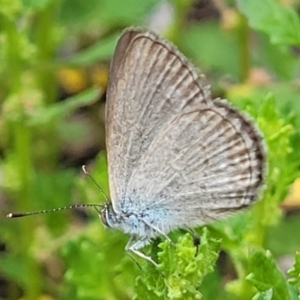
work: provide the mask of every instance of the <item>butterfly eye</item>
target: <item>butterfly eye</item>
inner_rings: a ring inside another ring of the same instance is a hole
[[[102,222],[105,227],[110,227],[107,220],[107,215],[108,209],[109,208],[105,207],[101,210],[100,215],[100,217]]]

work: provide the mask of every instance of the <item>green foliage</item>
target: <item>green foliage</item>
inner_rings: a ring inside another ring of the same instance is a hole
[[[245,278],[249,281],[256,287],[259,292],[255,297],[263,297],[262,299],[275,299],[281,300],[290,299],[287,286],[287,283],[281,271],[277,268],[276,263],[270,251],[266,251],[258,250],[251,253],[249,260],[249,264],[250,274]]]
[[[299,295],[300,293],[300,252],[296,252],[294,266],[288,272],[288,273],[291,277],[289,280],[290,283],[298,288]]]
[[[269,35],[270,38],[273,43],[286,45],[289,44],[295,45],[300,44],[300,23],[299,18],[295,10],[291,8],[280,5],[279,2],[271,0],[259,1],[261,0],[239,0],[238,2],[240,10],[247,16],[250,25],[255,29],[262,31]]]
[[[287,192],[286,188],[298,174],[298,163],[293,155],[291,145],[291,139],[294,133],[294,130],[289,119],[281,118],[276,108],[275,102],[274,98],[269,95],[258,105],[254,106],[248,103],[245,108],[254,116],[257,121],[259,127],[263,132],[265,138],[268,155],[268,165],[267,176],[265,181],[266,185],[266,189],[263,195],[263,201],[256,203],[253,224],[258,227],[252,231],[256,234],[254,238],[260,245],[263,241],[263,229],[278,222],[281,214],[278,204],[285,197]],[[270,214],[270,209],[273,214]]]
[[[217,22],[212,21],[205,24],[191,26],[179,40],[179,44],[184,51],[190,56],[195,57],[195,61],[204,68],[208,68],[213,71],[216,70],[228,73],[235,78],[238,78],[239,66],[239,62],[236,58],[238,54],[238,48],[235,40],[229,33],[222,30]],[[225,51],[220,52],[218,47],[215,47],[215,39],[222,45],[222,47]],[[227,55],[229,51],[233,55]],[[201,49],[201,54],[199,53],[199,49]],[[214,39],[210,38],[214,35]]]
[[[51,125],[57,123],[69,114],[73,112],[77,109],[82,107],[86,105],[89,105],[95,102],[101,92],[99,89],[92,88],[87,90],[76,95],[77,96],[70,97],[66,100],[62,102],[56,103],[51,105],[46,108],[41,108],[36,110],[32,115],[28,125],[35,126],[44,124]]]
[[[213,271],[218,254],[220,241],[211,237],[207,229],[205,227],[201,236],[201,243],[198,249],[194,244],[191,235],[187,234],[179,239],[175,247],[166,241],[158,245],[159,251],[157,254],[158,260],[157,270],[151,265],[147,265],[142,275],[137,278],[136,283],[136,295],[134,299],[203,299],[199,288],[204,277],[209,273]]]
[[[88,236],[81,236],[67,243],[62,249],[62,256],[68,267],[64,275],[65,283],[63,293],[68,300],[71,296],[77,299],[102,299],[126,299],[132,292],[134,281],[134,276],[138,273],[130,268],[134,267],[128,257],[122,258],[124,250],[116,238],[111,236],[109,243],[103,239],[105,236],[95,239],[89,235],[95,234],[99,234],[99,224],[96,224],[87,230]],[[127,276],[121,274],[126,270]]]
[[[88,24],[94,23],[96,19],[104,26],[110,27],[119,26],[125,26],[129,24],[136,24],[142,22],[145,15],[150,10],[160,1],[156,0],[149,0],[145,1],[133,0],[127,0],[124,6],[124,1],[120,0],[111,1],[109,0],[94,0],[90,1],[78,0],[66,0],[63,1],[60,19],[63,24],[74,26],[74,24],[84,26]],[[73,7],[73,10],[68,8]]]
[[[95,43],[90,47],[87,49],[82,51],[68,60],[68,63],[73,66],[87,66],[98,60],[104,60],[109,59],[111,55],[116,44],[116,42],[120,34],[120,32],[116,32],[118,33],[111,35],[106,38],[101,39],[100,41]]]
[[[219,300],[260,299],[300,299],[299,214],[286,215],[280,205],[287,195],[291,183],[299,176],[300,154],[300,121],[299,82],[294,80],[300,76],[300,61],[296,46],[300,45],[300,23],[297,8],[277,0],[239,0],[237,6],[226,0],[220,8],[221,19],[190,21],[187,16],[193,15],[192,1],[169,1],[174,13],[173,18],[163,34],[167,34],[190,59],[207,74],[212,85],[212,92],[230,100],[234,106],[248,113],[260,129],[265,139],[268,163],[264,190],[252,208],[196,230],[201,237],[200,246],[195,247],[191,234],[170,233],[176,247],[164,240],[156,240],[144,250],[158,263],[158,268],[138,258],[138,266],[123,250],[128,238],[123,233],[104,230],[95,211],[88,211],[84,219],[69,211],[15,220],[0,218],[0,241],[6,250],[0,253],[0,299],[41,299],[48,296],[57,299],[209,299]],[[98,83],[92,82],[77,93],[63,97],[58,91],[64,87],[57,74],[64,68],[83,69],[89,78],[94,65],[106,65],[111,56],[116,40],[123,28],[134,25],[145,26],[162,1],[156,0],[89,0],[0,0],[0,145],[1,195],[0,208],[3,216],[10,211],[30,211],[70,205],[74,203],[103,203],[105,198],[88,178],[82,175],[79,162],[72,166],[62,158],[70,144],[81,141],[80,150],[91,133],[90,128],[84,123],[70,122],[70,117],[88,109],[90,120],[96,119],[97,144],[104,145],[100,121],[102,113],[98,100],[104,93],[105,86],[95,87]],[[87,168],[105,193],[109,195],[105,154],[101,152]],[[283,257],[294,258],[294,266],[290,265],[287,279],[278,262]],[[258,70],[263,70],[267,78],[253,75]],[[294,205],[299,207],[299,194]]]

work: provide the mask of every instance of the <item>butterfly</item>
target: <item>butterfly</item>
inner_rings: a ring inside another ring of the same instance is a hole
[[[123,32],[117,44],[111,63],[106,106],[106,137],[108,168],[111,199],[103,208],[101,212],[102,221],[109,227],[119,229],[131,236],[125,249],[154,263],[152,259],[141,252],[141,248],[150,243],[151,239],[161,235],[168,239],[167,234],[174,229],[199,226],[227,216],[232,213],[248,206],[255,201],[263,181],[265,165],[265,151],[263,139],[253,122],[226,102],[218,99],[212,100],[210,88],[203,75],[169,42],[150,31],[133,28],[129,28]]]

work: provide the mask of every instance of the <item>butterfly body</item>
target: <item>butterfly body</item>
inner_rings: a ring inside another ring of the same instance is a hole
[[[165,222],[168,218],[168,213],[166,209],[161,208],[153,208],[135,209],[131,206],[126,209],[125,207],[119,212],[115,212],[113,208],[110,204],[106,204],[105,214],[102,218],[102,222],[108,226],[106,227],[117,229],[122,231],[130,235],[142,238],[147,237],[149,240],[159,235],[159,232],[155,230],[147,224],[155,224],[161,231],[165,232],[169,232],[171,228],[167,228]]]

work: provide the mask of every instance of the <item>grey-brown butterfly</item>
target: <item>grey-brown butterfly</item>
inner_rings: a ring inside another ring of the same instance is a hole
[[[101,206],[99,213],[103,222],[107,227],[119,229],[131,236],[125,249],[156,264],[151,258],[142,253],[140,249],[150,243],[151,239],[161,235],[166,237],[171,230],[178,228],[192,228],[227,216],[232,213],[248,206],[255,201],[262,185],[265,166],[265,152],[262,138],[252,121],[222,100],[211,98],[210,88],[204,78],[182,54],[169,42],[159,37],[155,33],[130,27],[123,32],[117,44],[111,64],[107,94],[106,115],[106,137],[109,180],[111,201]]]
[[[251,204],[256,198],[262,184],[265,165],[265,154],[262,137],[251,121],[224,101],[211,99],[210,88],[203,77],[183,55],[170,43],[151,32],[132,28],[124,31],[117,44],[111,65],[106,108],[106,133],[111,203],[107,204],[103,212],[102,219],[109,227],[117,228],[131,235],[131,239],[125,248],[148,260],[152,260],[138,250],[149,243],[151,239],[159,235],[165,235],[175,228],[194,227],[222,218]]]

